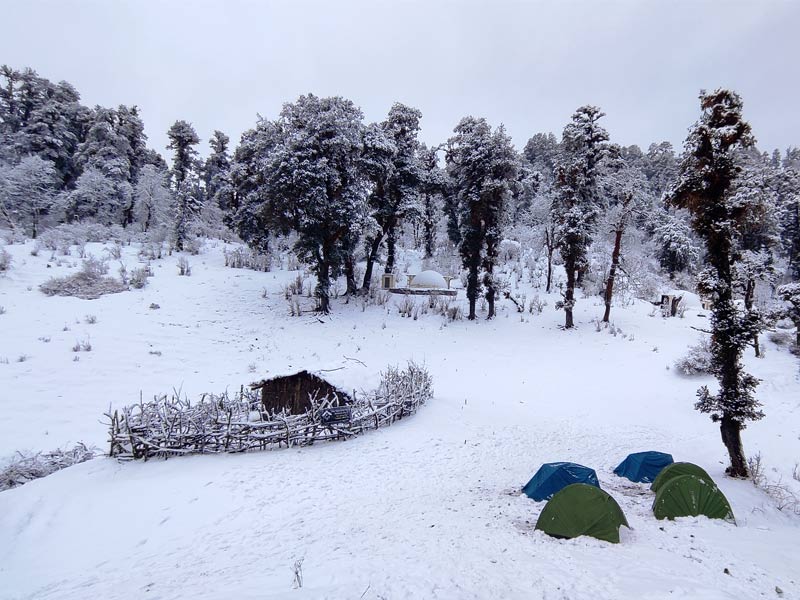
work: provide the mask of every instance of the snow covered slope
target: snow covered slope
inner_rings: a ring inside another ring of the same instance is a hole
[[[49,276],[75,271],[73,266],[46,268],[48,253],[30,257],[30,246],[11,246],[13,268],[0,282],[0,359],[9,358],[0,368],[0,457],[21,449],[47,450],[79,440],[104,446],[106,429],[99,421],[107,408],[178,388],[189,395],[234,388],[263,377],[300,368],[329,369],[338,384],[355,389],[374,387],[381,368],[413,358],[426,364],[434,378],[435,400],[411,419],[343,443],[244,455],[205,456],[127,464],[100,458],[0,494],[0,598],[104,599],[343,598],[564,598],[753,598],[800,597],[800,520],[781,511],[753,484],[724,478],[725,454],[716,425],[692,409],[696,387],[711,380],[680,377],[671,366],[707,322],[694,307],[683,318],[663,319],[644,301],[611,312],[619,334],[596,330],[592,320],[603,312],[598,299],[579,300],[576,332],[559,330],[564,314],[554,311],[555,294],[540,315],[520,315],[505,301],[495,321],[445,323],[441,316],[400,317],[393,298],[385,307],[335,301],[332,316],[290,318],[281,288],[298,273],[238,271],[224,268],[221,244],[191,258],[192,277],[177,277],[176,256],[155,262],[149,287],[93,300],[45,297],[36,287]],[[596,468],[602,486],[618,500],[633,529],[622,531],[622,544],[613,545],[587,538],[559,541],[533,530],[541,507],[518,492],[543,461],[572,460]],[[706,468],[731,501],[739,526],[699,518],[660,523],[650,513],[652,496],[647,488],[615,477],[611,471],[630,451],[662,450]],[[747,454],[760,452],[772,478],[791,482],[791,469],[800,457],[800,393],[797,359],[768,343],[766,359],[747,358],[748,369],[764,380],[758,389],[767,417],[743,432]],[[302,560],[303,588],[294,588],[293,564]],[[72,352],[73,344],[90,339],[92,352]],[[128,269],[135,265],[136,248],[124,249]]]

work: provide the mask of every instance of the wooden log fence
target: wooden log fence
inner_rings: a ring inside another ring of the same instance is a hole
[[[431,377],[424,368],[410,362],[405,370],[391,367],[381,374],[379,389],[369,393],[363,393],[350,404],[346,419],[331,422],[325,418],[337,401],[335,397],[310,398],[311,408],[301,415],[264,411],[259,392],[243,388],[233,396],[225,393],[219,395],[205,394],[196,403],[178,394],[165,395],[106,413],[109,430],[109,455],[123,460],[178,456],[187,454],[230,453],[312,445],[318,442],[346,439],[369,430],[387,426],[416,412],[420,406],[432,398],[433,392]]]

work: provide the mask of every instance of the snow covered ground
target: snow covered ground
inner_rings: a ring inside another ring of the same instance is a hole
[[[434,377],[435,399],[411,419],[347,442],[271,452],[124,463],[102,457],[0,494],[0,598],[104,599],[345,598],[548,598],[800,598],[800,519],[777,510],[772,499],[750,483],[724,478],[726,457],[716,426],[692,408],[696,388],[711,379],[682,377],[671,367],[708,321],[694,308],[682,318],[662,319],[645,301],[613,309],[612,319],[622,333],[597,332],[593,320],[603,313],[598,299],[582,299],[576,308],[577,330],[563,332],[552,294],[542,314],[520,316],[505,300],[495,321],[446,323],[442,316],[400,317],[394,298],[384,307],[334,301],[333,315],[291,318],[281,288],[298,273],[234,270],[223,267],[222,243],[211,242],[199,256],[190,256],[192,276],[178,277],[175,256],[154,262],[149,287],[90,300],[45,297],[37,288],[47,277],[73,272],[81,260],[62,256],[62,266],[47,267],[50,252],[30,256],[31,244],[8,246],[15,262],[0,282],[0,361],[0,421],[0,458],[22,449],[48,450],[81,440],[105,448],[105,410],[177,388],[190,396],[239,387],[257,379],[302,368],[328,369],[335,382],[349,388],[372,388],[385,365],[413,359],[425,363]],[[602,486],[618,500],[631,525],[618,546],[587,538],[557,541],[533,529],[542,506],[518,493],[542,462],[572,460],[596,468]],[[703,518],[656,522],[649,509],[653,498],[647,487],[616,478],[611,471],[629,452],[654,449],[700,464],[714,477],[732,504],[739,526]],[[800,455],[800,387],[797,358],[767,342],[766,359],[747,358],[748,369],[764,380],[757,390],[767,416],[743,432],[747,455],[761,453],[771,479],[797,486],[790,474]],[[293,565],[302,560],[303,587],[294,587]],[[123,249],[128,270],[137,265],[136,248]],[[89,340],[93,350],[74,353],[71,346]],[[88,251],[102,256],[101,245],[89,244]]]

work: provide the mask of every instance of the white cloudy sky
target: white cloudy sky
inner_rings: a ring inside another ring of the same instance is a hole
[[[505,125],[519,147],[536,131],[559,132],[577,105],[597,104],[608,114],[604,123],[617,143],[642,145],[667,139],[678,147],[698,113],[698,90],[728,85],[743,94],[745,110],[763,149],[800,145],[800,80],[800,0],[636,0],[484,1],[258,1],[0,0],[4,24],[0,38],[0,61],[18,68],[30,66],[47,78],[73,82],[87,104],[135,104],[141,107],[151,145],[164,154],[166,128],[179,117],[193,123],[204,141],[218,128],[235,139],[256,120],[256,112],[273,119],[283,103],[305,93],[346,96],[362,107],[367,120],[381,120],[394,100],[418,107],[424,112],[422,139],[432,144],[445,140],[459,119],[469,113]]]

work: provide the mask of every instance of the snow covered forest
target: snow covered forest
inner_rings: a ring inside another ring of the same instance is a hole
[[[359,106],[346,98],[305,95],[287,101],[276,118],[258,117],[237,141],[179,119],[169,128],[167,148],[151,148],[137,106],[87,107],[70,82],[54,82],[31,69],[5,65],[0,72],[0,426],[0,598],[158,597],[381,598],[713,598],[800,597],[800,466],[800,148],[761,148],[747,118],[747,99],[728,89],[702,90],[683,148],[656,139],[646,148],[618,144],[606,128],[602,106],[577,106],[559,132],[532,132],[517,146],[502,125],[471,114],[452,124],[452,135],[434,146],[421,142],[422,111],[396,101],[380,122],[367,122]],[[105,414],[165,393],[188,398],[239,390],[260,378],[308,369],[324,374],[348,391],[379,388],[381,369],[414,360],[430,371],[434,397],[411,418],[350,441],[268,452],[123,464],[109,457]],[[533,529],[539,507],[519,491],[542,461],[578,460],[597,469],[603,487],[616,497],[632,526],[615,549],[587,537],[559,541]],[[658,448],[705,467],[731,502],[737,525],[700,517],[655,522],[644,491],[610,474],[627,453]],[[441,273],[455,294],[408,295],[414,276],[426,270]],[[635,578],[607,574],[634,565]],[[62,565],[42,567],[40,551]]]

